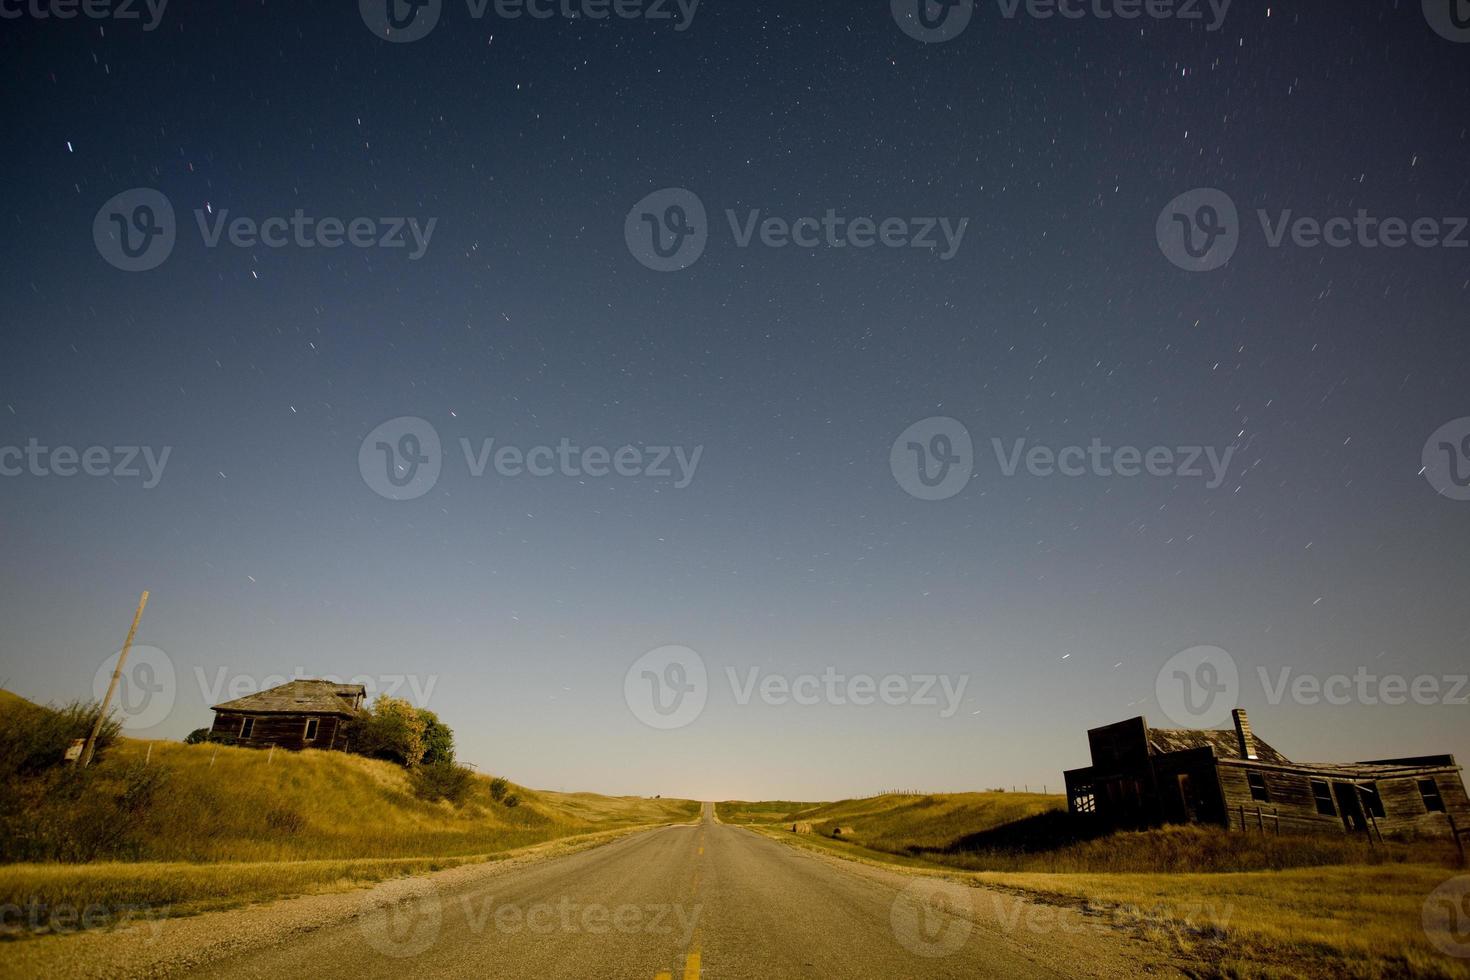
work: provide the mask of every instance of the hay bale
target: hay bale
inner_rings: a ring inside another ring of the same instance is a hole
[[[850,837],[855,833],[854,828],[850,827],[838,826],[832,829],[831,834],[832,838]]]
[[[791,829],[793,833],[804,834],[812,833],[812,825],[808,822],[793,822]]]

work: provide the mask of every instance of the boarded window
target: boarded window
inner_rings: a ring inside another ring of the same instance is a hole
[[[316,740],[319,722],[317,718],[307,719],[305,733],[305,741],[311,741]]]
[[[255,719],[250,717],[242,719],[240,734],[241,739],[247,739],[252,737]]]
[[[1263,772],[1248,772],[1247,777],[1253,801],[1267,803],[1272,802]]]
[[[1427,812],[1445,812],[1445,807],[1434,779],[1426,779],[1418,781],[1418,786]]]
[[[1324,781],[1312,780],[1311,786],[1318,813],[1325,816],[1336,816],[1336,809],[1329,784]]]
[[[1359,789],[1364,808],[1368,813],[1377,818],[1386,817],[1381,796],[1376,783],[1360,784]]]

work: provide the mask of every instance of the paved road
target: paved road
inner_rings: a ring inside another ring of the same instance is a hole
[[[488,879],[443,888],[430,879],[407,879],[374,889],[356,921],[312,932],[286,945],[224,960],[190,974],[213,977],[500,977],[656,980],[767,978],[924,978],[1137,976],[1150,958],[1141,944],[1102,929],[1057,929],[1054,910],[1037,920],[1034,907],[997,893],[911,877],[808,853],[744,829],[716,823],[708,805],[698,825],[665,828]]]

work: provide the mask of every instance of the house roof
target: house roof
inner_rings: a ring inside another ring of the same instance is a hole
[[[252,713],[299,714],[329,714],[351,716],[357,701],[366,696],[365,686],[360,685],[340,684],[326,680],[303,679],[292,681],[282,685],[213,706],[215,711],[236,711]]]
[[[1151,752],[1155,754],[1211,747],[1217,757],[1227,759],[1241,759],[1237,733],[1233,730],[1201,730],[1148,728],[1148,733]],[[1280,765],[1290,765],[1289,760],[1258,736],[1253,736],[1259,762]]]

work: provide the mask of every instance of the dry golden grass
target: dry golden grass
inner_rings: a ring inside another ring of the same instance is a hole
[[[468,856],[505,850],[572,834],[693,818],[699,807],[693,802],[547,793],[511,786],[522,803],[512,809],[491,799],[488,778],[480,777],[463,805],[420,800],[413,794],[406,771],[389,763],[336,752],[274,752],[224,746],[153,743],[150,764],[168,771],[168,781],[140,823],[141,858],[157,861],[257,861]],[[147,744],[123,739],[104,764],[115,767],[142,760],[149,751]]]
[[[1425,933],[1422,918],[1426,900],[1437,886],[1458,874],[1453,847],[1445,842],[1370,846],[1361,841],[1336,836],[1282,837],[1230,833],[1211,828],[1175,827],[1136,833],[1119,833],[1030,853],[995,851],[967,853],[944,850],[944,840],[957,841],[997,810],[962,798],[990,794],[965,794],[923,806],[896,805],[891,798],[850,801],[794,811],[760,804],[727,804],[725,812],[790,845],[917,874],[940,873],[1054,906],[1044,928],[1059,928],[1058,922],[1135,931],[1196,963],[1199,975],[1226,977],[1470,977],[1470,962],[1441,954]],[[811,820],[826,816],[813,830],[851,821],[857,841],[789,832],[792,819]],[[955,872],[969,863],[989,870]]]
[[[977,882],[1056,899],[1075,900],[1106,911],[1120,922],[1169,938],[1181,948],[1211,962],[1218,974],[1230,976],[1470,977],[1470,962],[1444,955],[1433,946],[1422,925],[1424,902],[1435,888],[1457,872],[1441,866],[1406,864],[1386,866],[1339,866],[1271,872],[1208,874],[1025,874],[981,873],[973,876]]]
[[[43,906],[171,907],[171,914],[325,890],[502,857],[513,850],[570,839],[583,840],[633,828],[696,819],[698,802],[543,792],[510,786],[521,802],[513,808],[491,798],[488,778],[480,775],[463,805],[420,800],[413,794],[406,771],[389,763],[333,752],[274,752],[222,746],[121,740],[98,765],[102,777],[144,761],[166,773],[166,780],[148,808],[137,816],[132,840],[139,862],[0,865],[0,905]]]

